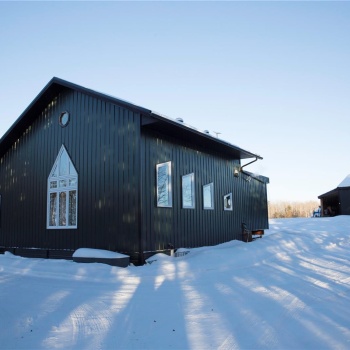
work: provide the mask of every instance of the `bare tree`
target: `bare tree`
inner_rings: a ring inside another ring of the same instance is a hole
[[[304,217],[308,217],[312,216],[313,211],[319,206],[319,201],[306,201],[302,202],[284,201],[278,201],[276,202],[269,202],[268,205],[269,218],[283,218]]]

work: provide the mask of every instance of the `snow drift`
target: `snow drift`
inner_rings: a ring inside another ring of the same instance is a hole
[[[350,345],[350,315],[348,311],[350,300],[350,216],[341,216],[330,218],[289,219],[270,220],[270,228],[263,238],[250,243],[234,241],[216,246],[191,249],[189,254],[179,257],[157,256],[150,264],[140,267],[119,268],[97,263],[82,264],[61,260],[27,259],[8,254],[0,255],[0,331],[0,349],[332,349],[347,349]]]

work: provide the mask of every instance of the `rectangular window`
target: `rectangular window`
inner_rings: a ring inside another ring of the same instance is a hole
[[[157,193],[157,207],[172,207],[172,203],[171,170],[171,162],[169,162],[158,164],[156,166]]]
[[[224,210],[227,211],[232,211],[233,207],[232,206],[232,193],[230,193],[224,196]]]
[[[214,209],[214,190],[213,183],[210,183],[203,186],[203,209],[207,209],[206,210],[210,209]]]
[[[194,177],[194,173],[193,173],[182,176],[182,202],[183,208],[195,208],[195,198]]]
[[[1,229],[1,225],[2,211],[2,196],[0,193],[0,227]]]

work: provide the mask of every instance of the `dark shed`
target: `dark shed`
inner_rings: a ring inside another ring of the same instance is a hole
[[[189,126],[182,122],[170,119],[138,106],[54,77],[45,87],[0,140],[0,247],[25,256],[70,257],[77,248],[105,249],[127,254],[141,262],[148,256],[171,247],[194,247],[217,244],[236,239],[241,239],[241,225],[244,221],[249,228],[259,230],[268,229],[267,200],[266,186],[269,178],[242,171],[241,159],[262,159],[261,157]]]
[[[350,215],[350,174],[338,185],[338,187],[328,192],[323,194],[318,197],[321,201],[322,213],[323,216],[328,215]]]

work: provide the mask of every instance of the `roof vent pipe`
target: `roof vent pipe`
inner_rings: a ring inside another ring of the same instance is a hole
[[[175,120],[180,123],[183,123],[185,121],[181,118],[176,118]]]

